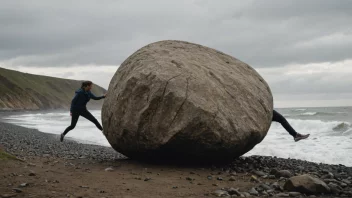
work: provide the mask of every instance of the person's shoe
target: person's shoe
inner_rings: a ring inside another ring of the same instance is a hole
[[[64,136],[64,134],[62,132],[60,136],[60,141],[63,142]]]
[[[303,135],[298,133],[297,133],[295,137],[294,138],[294,139],[296,142],[301,140],[304,139],[308,138],[310,135],[310,134]]]

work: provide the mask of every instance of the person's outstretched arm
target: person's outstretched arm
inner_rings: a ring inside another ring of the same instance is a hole
[[[94,100],[98,100],[102,99],[106,97],[105,95],[101,96],[98,97],[93,94],[94,93],[89,92],[90,96],[90,98],[92,98]]]

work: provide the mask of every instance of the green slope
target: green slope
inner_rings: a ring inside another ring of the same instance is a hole
[[[68,109],[74,93],[80,86],[82,81],[71,80],[51,77],[24,73],[16,71],[0,68],[0,110],[21,110],[58,109]],[[106,92],[106,90],[99,86],[95,85],[92,91],[95,95],[99,96]],[[97,108],[102,105],[102,100],[98,101],[94,101],[90,102],[90,107]]]

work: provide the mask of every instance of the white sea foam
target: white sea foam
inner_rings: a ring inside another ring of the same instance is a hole
[[[54,134],[60,134],[70,125],[71,119],[69,112],[65,113],[59,113],[53,112],[51,113],[35,113],[19,115],[13,115],[5,118],[8,122],[25,127],[30,128],[37,129],[42,132]],[[110,146],[110,145],[103,134],[100,130],[96,128],[94,124],[82,117],[80,117],[77,124],[75,128],[67,134],[65,138],[69,138],[84,143],[94,144],[106,146]],[[96,117],[99,122],[101,122],[101,115],[100,111],[90,111]]]
[[[305,112],[298,115],[303,116],[328,116],[343,115],[348,115],[348,113],[346,112]]]
[[[306,111],[308,109],[301,108],[299,109],[293,109],[293,111]]]
[[[299,115],[304,115],[308,116],[317,115],[317,112],[305,112]]]
[[[275,156],[285,158],[291,158],[331,164],[343,164],[348,166],[352,166],[352,149],[351,145],[352,141],[352,135],[351,130],[342,133],[331,130],[342,122],[334,121],[325,122],[318,120],[295,120],[289,119],[288,121],[296,131],[304,134],[308,133],[311,134],[309,138],[295,143],[292,138],[279,123],[273,123],[265,139],[246,155],[258,155]]]

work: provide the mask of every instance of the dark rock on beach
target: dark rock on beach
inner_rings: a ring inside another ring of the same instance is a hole
[[[330,189],[326,183],[317,178],[314,178],[308,175],[301,175],[299,176],[292,177],[285,183],[284,188],[285,190],[311,194],[323,194],[330,193]]]

